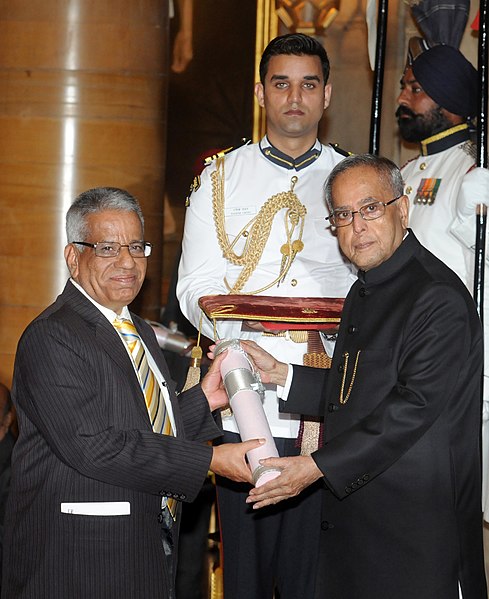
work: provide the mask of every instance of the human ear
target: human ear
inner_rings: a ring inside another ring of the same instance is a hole
[[[255,84],[254,92],[260,107],[264,108],[264,88],[263,83],[259,82]]]
[[[74,244],[69,243],[65,248],[64,253],[65,260],[69,271],[72,278],[76,278],[78,271],[78,265],[79,251],[75,248]]]
[[[398,208],[400,213],[401,223],[403,228],[407,230],[409,219],[409,200],[408,196],[404,195],[399,199]]]
[[[324,109],[328,108],[330,102],[332,90],[332,85],[329,83],[325,85],[324,94],[324,106],[323,104]]]

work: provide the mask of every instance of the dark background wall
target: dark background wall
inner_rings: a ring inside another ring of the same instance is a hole
[[[169,86],[167,144],[167,188],[172,204],[182,203],[192,180],[198,159],[209,150],[239,144],[242,137],[250,137],[252,128],[252,109],[254,74],[256,3],[252,0],[198,0],[194,5],[194,58],[182,74],[171,73]],[[171,35],[175,34],[178,24],[176,16],[171,22]]]

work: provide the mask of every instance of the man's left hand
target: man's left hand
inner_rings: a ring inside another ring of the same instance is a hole
[[[282,469],[280,476],[262,486],[253,488],[245,502],[253,504],[253,509],[258,509],[270,505],[275,504],[286,499],[296,496],[307,487],[323,476],[315,462],[310,456],[294,456],[296,457],[274,458],[268,458],[260,461],[261,465]]]
[[[201,382],[202,391],[203,391],[207,399],[211,411],[227,406],[229,402],[227,394],[223,385],[220,369],[223,360],[227,354],[227,352],[223,352],[214,359],[206,375]]]

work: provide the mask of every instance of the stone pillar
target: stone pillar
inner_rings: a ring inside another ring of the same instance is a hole
[[[16,345],[25,326],[51,302],[62,289],[68,276],[63,257],[65,241],[64,214],[78,192],[97,186],[112,186],[125,188],[140,200],[146,219],[146,238],[155,244],[154,252],[148,263],[148,275],[136,310],[145,317],[157,318],[160,306],[160,290],[166,122],[168,3],[160,0],[104,0],[44,0],[40,2],[5,0],[0,16],[0,136],[0,332],[3,342],[0,351],[0,380],[10,386]]]

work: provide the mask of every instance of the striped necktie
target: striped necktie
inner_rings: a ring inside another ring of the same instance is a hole
[[[143,345],[134,325],[130,320],[117,318],[113,323],[114,327],[118,330],[127,345],[136,368],[138,377],[145,399],[146,405],[153,430],[156,433],[174,436],[170,419],[160,387],[149,365]],[[170,498],[166,498],[166,503],[173,518],[175,518],[177,504],[175,499]]]

